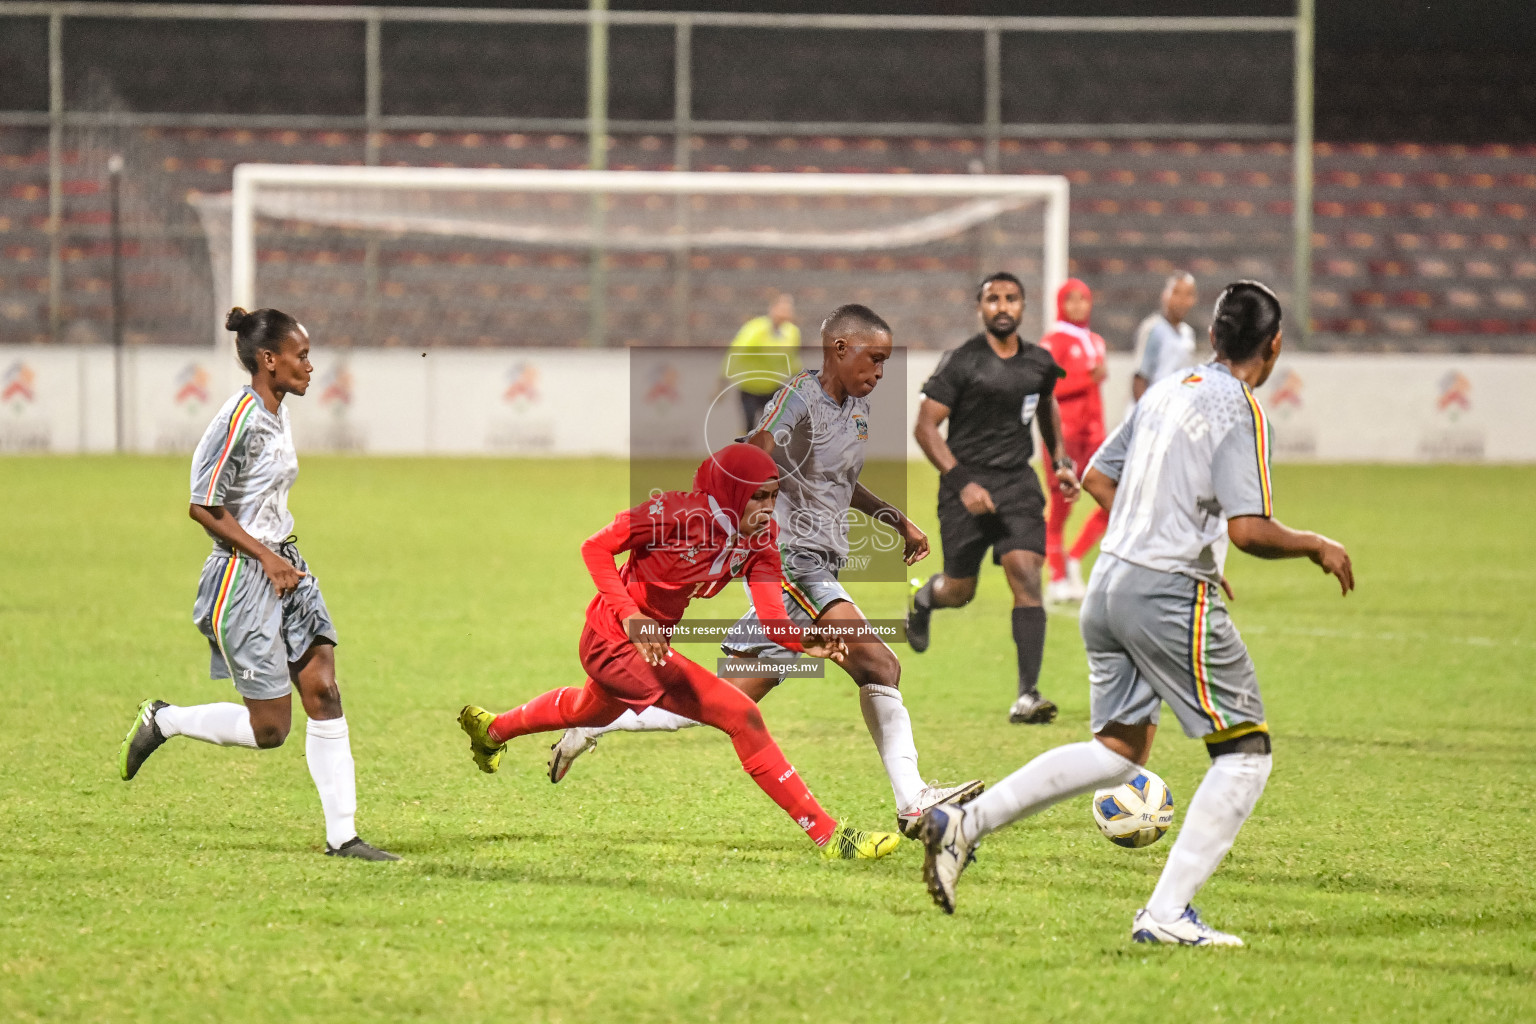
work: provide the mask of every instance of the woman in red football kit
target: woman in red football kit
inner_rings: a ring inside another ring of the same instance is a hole
[[[757,705],[742,692],[669,647],[669,637],[693,597],[714,597],[735,578],[744,578],[770,638],[793,651],[840,660],[847,652],[842,640],[805,635],[787,619],[781,599],[782,570],[773,515],[779,475],[772,457],[755,446],[736,442],[712,454],[698,467],[691,492],[656,492],[649,501],[624,512],[582,544],[582,555],[599,593],[588,607],[579,646],[580,660],[589,677],[584,688],[562,686],[498,716],[472,705],[462,710],[459,723],[470,737],[472,757],[483,772],[495,773],[507,740],[533,733],[609,724],[626,710],[657,706],[724,731],[730,738],[744,770],[832,858],[871,859],[889,854],[900,840],[895,834],[866,832],[839,824],[821,808],[766,728]],[[613,558],[627,550],[631,555],[619,568]]]
[[[1054,392],[1060,411],[1065,449],[1081,475],[1106,436],[1100,384],[1106,377],[1104,338],[1088,328],[1092,307],[1092,292],[1085,283],[1075,278],[1067,280],[1057,292],[1057,321],[1041,342],[1066,374],[1058,381]],[[1056,488],[1050,488],[1046,536],[1046,554],[1051,576],[1048,600],[1081,600],[1085,593],[1079,562],[1101,538],[1108,524],[1108,512],[1096,507],[1067,553],[1063,553],[1064,531],[1072,506]]]

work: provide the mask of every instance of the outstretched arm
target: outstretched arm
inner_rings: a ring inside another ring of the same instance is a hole
[[[1294,530],[1274,519],[1261,516],[1249,515],[1234,518],[1228,521],[1228,534],[1233,545],[1248,554],[1264,559],[1309,558],[1327,574],[1338,578],[1342,595],[1350,592],[1355,586],[1351,560],[1345,548],[1336,541],[1314,532]]]

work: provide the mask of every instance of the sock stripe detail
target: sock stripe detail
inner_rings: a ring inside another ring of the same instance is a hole
[[[1211,694],[1207,662],[1208,647],[1207,642],[1210,584],[1205,581],[1198,581],[1194,607],[1191,619],[1191,664],[1196,690],[1196,696],[1202,710],[1218,731],[1226,730],[1227,724]]]

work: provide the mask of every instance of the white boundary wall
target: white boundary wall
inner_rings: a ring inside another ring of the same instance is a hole
[[[466,350],[326,352],[321,348],[310,393],[290,406],[300,450],[410,455],[627,455],[629,439],[629,355],[623,350]],[[1273,380],[1259,393],[1276,429],[1276,459],[1287,461],[1360,462],[1536,462],[1536,357],[1454,356],[1345,356],[1285,355]],[[114,364],[110,348],[55,346],[0,346],[0,452],[110,452],[115,445]],[[125,356],[125,447],[132,451],[188,454],[218,406],[245,379],[235,362],[205,348],[129,348]],[[1130,356],[1112,353],[1105,393],[1111,425],[1122,417],[1129,391]],[[915,352],[908,355],[908,419],[915,415],[916,396],[940,353]]]

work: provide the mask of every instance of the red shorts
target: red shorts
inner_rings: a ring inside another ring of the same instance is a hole
[[[656,704],[669,689],[692,697],[705,676],[711,682],[718,682],[718,678],[677,651],[670,651],[666,663],[658,668],[647,663],[630,641],[609,639],[588,626],[582,632],[579,645],[581,663],[589,678],[614,699],[639,710]]]

